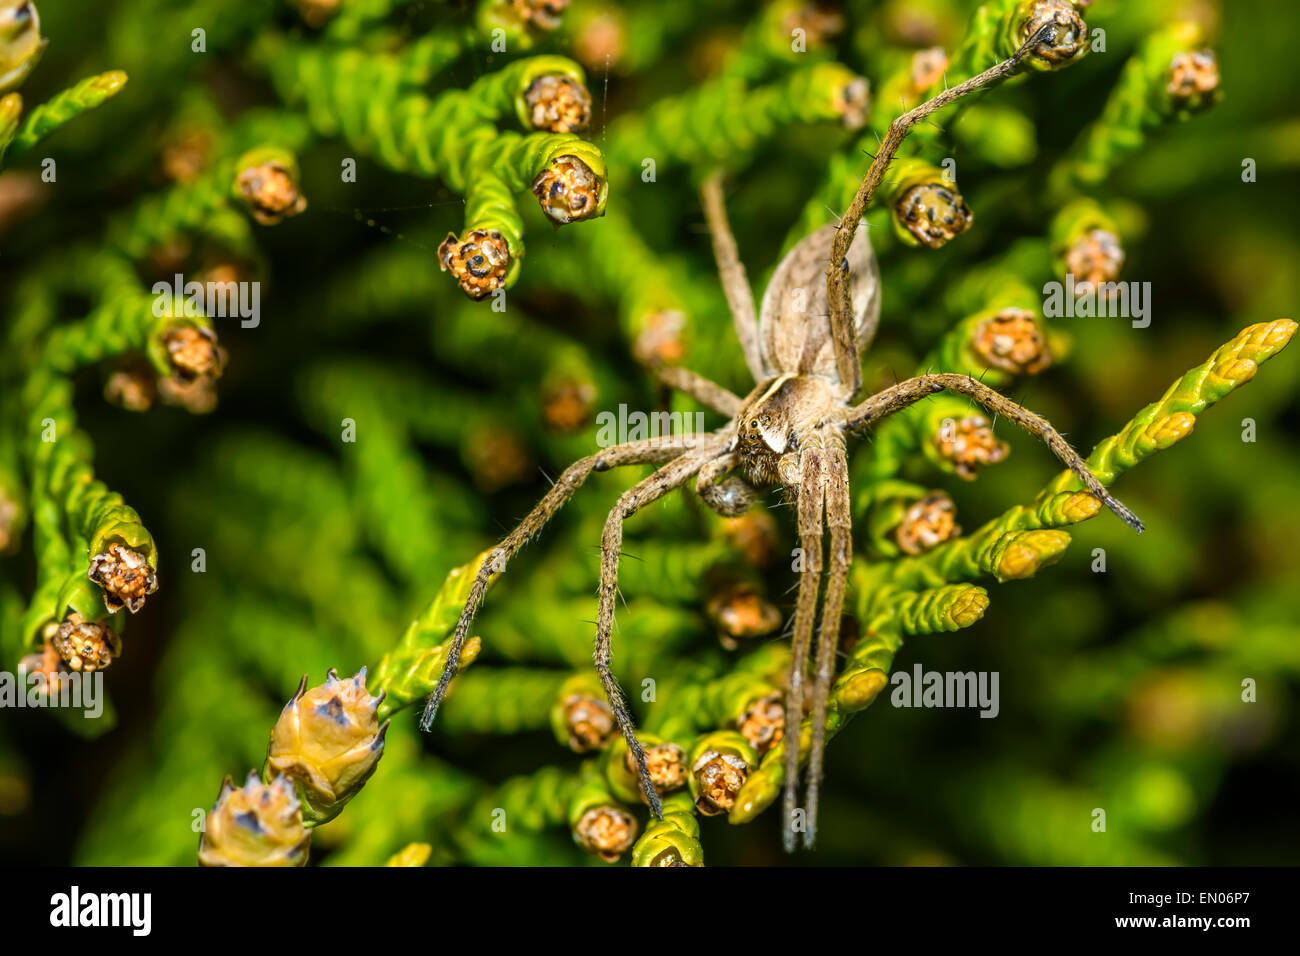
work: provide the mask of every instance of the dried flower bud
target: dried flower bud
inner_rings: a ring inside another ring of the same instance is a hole
[[[493,230],[487,231],[474,229],[467,232],[463,240],[450,232],[438,248],[438,256],[441,270],[451,272],[463,291],[473,299],[481,300],[504,285],[511,262],[508,244],[500,232]]]
[[[1035,375],[1051,365],[1052,358],[1048,345],[1034,314],[1026,309],[1006,308],[979,324],[973,337],[974,349],[984,362],[991,367],[1015,374]]]
[[[591,118],[591,97],[586,88],[574,78],[563,74],[543,74],[532,81],[525,93],[525,102],[530,124],[533,129],[559,133],[570,133],[586,128]]]
[[[601,749],[614,733],[614,723],[611,709],[606,701],[587,694],[572,694],[563,701],[563,717],[568,736],[568,744],[574,752],[581,753]]]
[[[944,491],[932,491],[910,506],[906,512],[895,533],[896,541],[903,552],[909,555],[920,555],[961,534],[961,529],[955,520],[955,506],[950,496]]]
[[[996,438],[987,419],[979,415],[969,415],[945,425],[935,437],[935,442],[941,457],[953,464],[957,475],[965,480],[974,480],[982,466],[998,463],[1010,452],[1008,444]]]
[[[652,784],[658,793],[662,795],[678,790],[687,784],[688,779],[686,767],[687,759],[684,750],[676,744],[669,742],[663,742],[644,747],[647,768]],[[625,768],[635,779],[639,774],[639,770],[631,751],[627,750],[624,755]],[[646,800],[644,794],[640,794],[642,801]]]
[[[600,179],[583,160],[574,155],[559,156],[536,177],[531,188],[537,197],[546,216],[559,226],[597,215],[602,184]]]
[[[144,554],[114,542],[107,551],[92,557],[88,574],[89,579],[101,587],[106,608],[113,614],[125,606],[131,613],[135,613],[143,606],[146,596],[157,591],[157,576]]]
[[[1207,108],[1217,101],[1220,95],[1220,75],[1215,52],[1209,48],[1201,50],[1181,52],[1175,55],[1171,61],[1167,92],[1178,108],[1194,112]]]
[[[1086,54],[1088,50],[1088,32],[1087,25],[1069,0],[1030,0],[1016,9],[1020,24],[1016,42],[1017,47],[1028,41],[1041,29],[1050,24],[1054,27],[1031,51],[1028,62],[1039,69],[1053,70],[1061,67]]]
[[[607,862],[614,862],[634,844],[638,831],[637,821],[628,813],[616,807],[605,806],[590,809],[580,818],[573,831],[575,840],[582,848],[597,855]]]
[[[683,335],[686,325],[686,316],[682,311],[673,309],[657,311],[645,316],[633,346],[634,355],[639,362],[648,366],[680,364],[685,357],[685,347]]]
[[[763,597],[751,583],[741,581],[726,584],[710,597],[706,604],[705,610],[710,619],[719,630],[724,646],[735,647],[740,642],[769,634],[779,628],[782,622],[781,612]]]
[[[137,412],[145,412],[152,406],[157,392],[154,373],[148,366],[141,363],[133,363],[114,370],[106,381],[103,394],[106,401],[128,411]]]
[[[382,756],[388,723],[380,724],[376,713],[384,695],[370,696],[365,687],[366,671],[364,667],[353,679],[339,680],[334,669],[328,670],[326,683],[308,690],[306,675],[272,730],[267,758],[268,771],[281,774],[296,783],[305,805],[307,819],[317,824],[331,818],[361,789]]]
[[[277,159],[270,159],[253,165],[242,166],[237,176],[235,186],[237,195],[244,201],[255,221],[262,225],[274,225],[305,210],[308,204],[298,189],[295,171],[287,164]]]
[[[106,623],[85,621],[80,614],[74,611],[69,613],[63,622],[54,631],[50,641],[60,658],[74,671],[89,673],[106,668],[121,651],[121,637]]]
[[[591,382],[565,377],[548,383],[542,397],[543,420],[549,429],[562,433],[571,433],[583,427],[591,420],[598,391]]]
[[[530,23],[540,29],[549,31],[557,29],[561,24],[561,17],[569,4],[569,0],[513,0],[513,6],[520,19]]]
[[[841,116],[845,128],[852,130],[860,129],[866,122],[870,104],[869,82],[863,77],[856,77],[850,82],[836,90],[833,105],[834,112]]]
[[[709,816],[728,812],[735,803],[736,797],[748,776],[749,767],[743,758],[735,754],[709,749],[700,755],[691,769],[699,789],[696,804],[699,813]]]
[[[1114,233],[1106,229],[1096,228],[1088,231],[1076,241],[1066,252],[1065,261],[1067,272],[1076,277],[1075,290],[1087,290],[1096,285],[1118,281],[1125,259],[1125,254],[1119,239]]]
[[[934,46],[914,52],[912,60],[910,80],[914,93],[919,94],[930,88],[934,84],[943,79],[949,62],[948,56],[942,47]]]
[[[182,381],[187,383],[201,377],[215,379],[220,377],[225,363],[224,354],[218,346],[215,334],[209,328],[185,324],[181,324],[168,329],[163,336],[163,343],[175,375]]]
[[[29,0],[0,0],[0,93],[15,88],[25,80],[39,60],[48,41],[41,36],[39,14],[34,3]]]
[[[573,53],[576,59],[589,68],[609,69],[618,66],[626,52],[627,46],[626,28],[621,12],[612,7],[598,15],[589,17],[579,25],[572,42]]]
[[[895,210],[899,220],[910,234],[928,248],[937,249],[967,229],[973,221],[973,214],[959,193],[940,182],[924,182],[907,189],[897,201]]]
[[[785,711],[781,692],[774,692],[766,696],[757,698],[745,707],[737,722],[737,729],[760,755],[768,751],[783,739]]]
[[[178,131],[162,150],[161,165],[164,175],[172,181],[183,185],[193,183],[209,165],[212,157],[214,142],[213,132],[202,126],[192,126]]]
[[[199,865],[207,867],[235,866],[284,867],[305,865],[311,836],[304,824],[300,803],[290,782],[282,776],[267,785],[251,771],[243,788],[235,790],[229,777],[224,780],[216,802],[207,817],[198,852]]]

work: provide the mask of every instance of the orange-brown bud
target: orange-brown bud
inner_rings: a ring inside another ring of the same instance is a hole
[[[940,182],[923,182],[906,190],[896,203],[896,211],[900,221],[911,235],[927,248],[938,249],[967,229],[973,221],[973,214],[959,193]]]
[[[591,97],[586,88],[574,78],[561,74],[543,74],[532,81],[524,95],[530,124],[533,129],[557,133],[570,133],[586,128],[591,118]]]
[[[65,620],[53,630],[50,640],[54,649],[71,670],[89,673],[106,668],[121,651],[121,637],[106,623],[85,621],[80,614],[74,611],[69,613]]]
[[[370,696],[365,687],[366,671],[364,667],[353,679],[339,680],[334,669],[328,670],[326,683],[308,690],[306,675],[272,730],[267,758],[268,771],[283,775],[296,784],[305,805],[304,815],[310,822],[321,823],[333,817],[361,789],[382,756],[388,721],[381,726],[376,715],[383,696]]]
[[[906,512],[895,533],[896,541],[903,552],[910,555],[922,554],[959,535],[962,530],[955,520],[955,506],[950,496],[942,491],[932,491],[910,506]]]
[[[716,815],[727,812],[734,806],[736,797],[748,776],[749,766],[739,755],[710,749],[701,754],[691,769],[699,788],[696,804],[698,811],[705,815]]]
[[[584,161],[575,156],[567,155],[559,157],[540,173],[533,182],[532,189],[537,197],[546,216],[555,223],[561,225],[588,218],[597,214],[601,180]]]
[[[133,614],[143,606],[146,596],[157,591],[157,576],[144,554],[114,542],[107,551],[93,556],[90,563],[88,578],[102,588],[105,605],[110,612],[115,612],[125,607]]]
[[[300,803],[290,782],[281,775],[268,785],[263,783],[251,771],[243,788],[235,790],[229,777],[224,780],[216,802],[207,817],[198,852],[199,865],[207,867],[243,866],[274,867],[304,866],[307,860],[310,834],[304,824]]]
[[[307,201],[299,190],[294,172],[284,163],[277,160],[268,160],[262,163],[244,168],[237,174],[236,191],[248,208],[255,221],[262,225],[274,225],[289,217],[297,215],[306,209]]]
[[[737,728],[742,735],[755,749],[761,756],[781,741],[784,735],[784,718],[785,712],[782,694],[777,691],[750,702],[739,717]]]
[[[957,475],[965,480],[973,480],[981,467],[1002,461],[1009,452],[1009,445],[995,436],[988,420],[980,415],[970,415],[954,421],[946,421],[934,439],[940,456],[953,464]]]
[[[644,747],[647,768],[653,787],[662,795],[675,791],[686,785],[688,781],[686,764],[687,760],[684,750],[675,743],[665,742]],[[635,777],[640,773],[632,753],[629,749],[624,756],[625,769]],[[644,793],[640,797],[645,800]]]
[[[976,352],[988,366],[1015,374],[1035,375],[1050,366],[1053,357],[1034,313],[1018,308],[1007,308],[980,323],[973,337],[973,345]]]
[[[634,844],[638,831],[637,821],[628,813],[611,805],[589,809],[579,820],[574,829],[575,839],[584,849],[597,855],[607,862],[614,862]]]
[[[574,752],[581,753],[601,749],[613,734],[615,729],[612,712],[607,702],[593,696],[582,694],[573,694],[563,701],[563,719],[569,737],[568,744]]]

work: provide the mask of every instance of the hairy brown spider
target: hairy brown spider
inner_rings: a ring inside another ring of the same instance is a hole
[[[888,165],[911,126],[960,97],[1008,77],[1029,49],[1054,40],[1056,27],[1049,23],[1035,33],[1012,57],[895,119],[850,207],[837,224],[824,226],[798,243],[777,267],[758,312],[726,218],[720,179],[712,176],[702,187],[702,199],[720,275],[741,348],[757,386],[743,398],[683,367],[657,368],[658,378],[730,419],[724,426],[708,435],[627,442],[585,457],[567,468],[544,498],[481,564],[455,630],[444,670],[420,723],[427,731],[458,665],[460,651],[492,575],[534,537],[592,472],[633,464],[663,463],[662,467],[621,495],[603,527],[594,662],[617,724],[636,763],[644,796],[657,817],[662,810],[621,689],[609,667],[623,520],[692,479],[703,502],[725,517],[746,512],[758,489],[780,484],[794,501],[803,562],[793,629],[793,662],[786,691],[784,807],[786,848],[794,849],[801,724],[824,557],[823,538],[829,532],[829,560],[813,676],[811,744],[808,759],[804,844],[815,842],[828,698],[834,674],[841,616],[852,556],[849,472],[845,438],[938,391],[958,392],[1039,437],[1097,498],[1140,533],[1142,525],[1135,515],[1109,494],[1084,461],[1049,422],[967,375],[941,373],[916,376],[854,403],[861,384],[860,355],[874,337],[880,310],[880,282],[876,261],[861,219]]]

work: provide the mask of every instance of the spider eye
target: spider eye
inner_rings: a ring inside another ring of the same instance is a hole
[[[749,426],[753,429],[758,429],[759,425],[758,419],[752,419]]]

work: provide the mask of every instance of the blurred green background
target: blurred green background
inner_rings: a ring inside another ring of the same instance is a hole
[[[341,142],[321,142],[300,158],[309,211],[257,236],[266,259],[260,328],[218,324],[231,359],[212,415],[158,407],[142,418],[101,401],[103,369],[80,381],[78,414],[97,444],[96,473],[137,508],[159,543],[161,589],[127,628],[125,653],[106,674],[118,721],[97,740],[79,739],[43,712],[0,713],[0,858],[12,863],[192,864],[192,809],[210,807],[222,779],[260,764],[270,726],[301,675],[373,664],[451,570],[506,531],[568,462],[593,446],[594,425],[562,435],[543,416],[557,369],[584,368],[598,409],[653,408],[660,397],[621,336],[611,302],[564,277],[583,268],[570,230],[602,230],[602,220],[551,231],[532,216],[527,261],[504,314],[466,300],[437,268],[435,245],[461,222],[461,201],[437,183],[393,174],[362,158],[356,185],[337,181]],[[1030,581],[991,585],[987,615],[970,630],[909,640],[895,666],[1000,672],[1001,712],[894,709],[882,698],[830,744],[821,840],[816,852],[784,858],[774,811],[745,828],[704,820],[703,841],[709,864],[1285,864],[1300,856],[1300,723],[1294,701],[1300,684],[1300,395],[1295,352],[1286,352],[1199,422],[1192,437],[1126,476],[1116,491],[1147,523],[1139,538],[1106,514],[1077,528],[1063,560]],[[1226,3],[1217,49],[1226,96],[1211,112],[1159,131],[1108,187],[1141,209],[1146,231],[1129,245],[1125,278],[1153,283],[1154,321],[1144,330],[1120,320],[1057,320],[1075,341],[1070,360],[1012,391],[1086,451],[1245,325],[1293,314],[1300,257],[1300,59],[1293,50],[1300,11],[1263,0]],[[0,234],[0,290],[67,243],[93,241],[113,215],[163,185],[156,168],[163,131],[186,97],[206,88],[231,112],[274,97],[246,53],[257,31],[298,22],[286,3],[242,19],[243,4],[140,0],[38,3],[50,49],[22,92],[35,103],[91,71],[125,68],[132,80],[117,98],[41,147],[59,158],[59,185],[41,210]],[[1022,170],[962,165],[962,187],[977,217],[969,233],[937,253],[896,247],[882,258],[885,310],[881,336],[865,364],[868,382],[909,374],[948,322],[935,303],[966,268],[1045,228],[1022,198],[1100,110],[1133,44],[1118,28],[1108,51],[1007,92],[1036,124],[1039,158]],[[551,764],[578,765],[544,730],[499,737],[457,732],[454,695],[441,727],[421,741],[409,711],[397,716],[377,776],[338,820],[316,834],[313,861],[379,863],[410,840],[432,841],[438,860],[473,860],[454,849],[466,792]],[[478,625],[485,661],[528,660],[529,624],[590,635],[601,519],[631,475],[598,475],[490,594]],[[647,61],[589,71],[598,145],[606,124],[704,80],[713,56],[751,22],[753,3],[664,0],[667,38]],[[754,284],[760,288],[844,133],[800,128],[778,136],[728,182],[729,212]],[[690,176],[676,170],[609,199],[628,206],[647,246],[678,258],[697,278],[690,333],[699,344],[688,363],[740,389],[727,318]],[[968,529],[1032,496],[1056,470],[1048,452],[1000,423],[1012,455],[972,484],[941,478]],[[877,82],[873,46],[902,12],[930,10],[960,38],[966,4],[848,2],[838,58]],[[623,640],[634,639],[636,616],[681,607],[678,648],[717,644],[697,600],[673,601],[672,582],[640,581],[633,566],[624,581]],[[629,524],[628,553],[668,544],[700,508],[680,495]],[[507,862],[585,862],[563,831]],[[185,25],[228,17],[217,53],[191,58]],[[458,60],[445,83],[463,87],[492,63],[480,54]],[[24,591],[34,578],[30,548],[0,567]],[[777,561],[768,594],[790,613],[793,579]],[[415,32],[456,5],[417,4],[402,28]],[[339,418],[359,421],[358,446],[339,448]],[[1086,15],[1100,24],[1122,4],[1099,0]],[[1107,834],[1090,832],[1092,808],[1107,809]],[[1241,182],[1242,158],[1258,160],[1258,182]],[[1257,702],[1240,702],[1242,678],[1258,682]],[[207,573],[189,571],[194,547],[206,549]],[[537,651],[542,666],[562,665],[564,653]],[[1241,441],[1245,417],[1257,422],[1256,442]],[[1106,573],[1090,570],[1097,547],[1106,549]],[[788,509],[772,507],[789,542]]]

